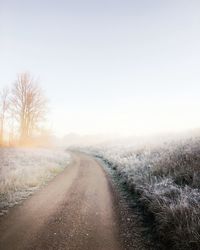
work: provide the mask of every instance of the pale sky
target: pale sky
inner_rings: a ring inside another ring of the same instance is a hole
[[[200,127],[200,0],[194,0],[95,0],[75,0],[71,1],[63,0],[0,0],[0,88],[11,83],[15,80],[18,73],[28,70],[35,76],[40,78],[40,83],[50,101],[49,125],[57,135],[61,136],[70,132],[83,134],[110,133],[125,135],[131,134],[136,135],[185,130]]]

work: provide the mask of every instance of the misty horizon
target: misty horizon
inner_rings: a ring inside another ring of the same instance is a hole
[[[146,136],[156,134],[177,132],[194,129],[200,127],[200,118],[199,114],[200,104],[199,98],[200,88],[199,60],[200,56],[199,41],[200,37],[199,26],[200,22],[199,13],[200,1],[150,1],[127,1],[123,4],[119,1],[77,1],[73,2],[65,1],[9,1],[0,1],[0,30],[1,34],[0,45],[1,54],[0,63],[2,70],[0,77],[0,87],[9,86],[15,81],[17,75],[28,70],[34,77],[39,79],[39,83],[49,101],[48,107],[50,111],[46,120],[46,127],[57,136],[61,137],[68,133],[89,134],[113,134],[123,136]]]
[[[200,250],[200,28],[200,0],[84,0],[0,0],[0,194],[0,250],[75,250],[167,250]]]

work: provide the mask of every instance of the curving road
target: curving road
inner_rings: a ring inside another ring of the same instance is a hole
[[[59,175],[45,187],[41,190],[37,192],[20,206],[11,209],[9,213],[0,219],[0,250],[22,250],[26,249],[49,250],[56,250],[65,249],[70,250],[74,249],[79,250],[115,250],[124,249],[121,246],[119,231],[119,223],[117,211],[117,205],[114,196],[114,192],[107,176],[99,164],[92,158],[84,154],[78,153],[73,154],[73,162],[63,173]]]
[[[129,204],[126,198],[126,193],[124,198],[120,190],[113,183],[98,162],[90,156],[80,153],[72,153],[72,162],[65,170],[51,181],[47,185],[30,197],[20,205],[10,209],[8,214],[0,218],[0,250],[101,250],[156,250],[155,245],[152,241],[148,230],[144,227],[138,207],[133,201]]]

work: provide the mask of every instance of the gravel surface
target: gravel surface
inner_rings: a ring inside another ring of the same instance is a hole
[[[18,250],[29,249],[46,250],[54,249],[99,250],[115,250],[138,249],[151,249],[147,239],[144,235],[142,224],[137,214],[129,207],[124,198],[120,196],[117,189],[112,183],[110,175],[102,168],[101,164],[89,156],[79,153],[72,153],[73,160],[68,168],[66,169],[45,187],[23,202],[21,205],[11,208],[7,215],[0,219],[0,250],[6,250],[13,249]]]

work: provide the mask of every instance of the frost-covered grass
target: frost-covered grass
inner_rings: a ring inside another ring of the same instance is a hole
[[[168,249],[200,249],[200,138],[193,138],[181,140],[174,142],[163,143],[159,145],[153,146],[146,145],[140,148],[122,145],[123,146],[102,147],[104,146],[94,147],[89,149],[90,153],[101,158],[117,171],[128,187],[130,191],[137,195],[139,203],[146,213],[153,218],[153,227],[159,240]]]
[[[49,180],[62,171],[66,167],[70,160],[70,156],[65,150],[61,149],[49,148],[36,148],[32,149],[28,148],[0,148],[0,214],[3,214],[7,208],[12,206],[16,204],[25,198],[47,182]]]

